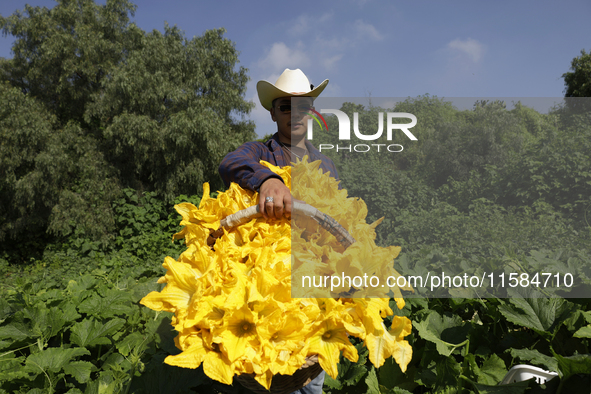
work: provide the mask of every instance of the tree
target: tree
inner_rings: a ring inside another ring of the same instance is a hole
[[[565,97],[591,97],[591,53],[586,53],[586,50],[581,50],[581,55],[572,59],[570,72],[566,72],[562,76],[565,82]]]
[[[106,240],[114,223],[111,203],[126,186],[141,191],[155,191],[170,204],[176,195],[200,193],[203,182],[211,181],[213,189],[223,186],[216,169],[224,155],[246,141],[254,138],[254,125],[244,117],[253,107],[244,98],[248,78],[246,68],[238,66],[238,54],[233,43],[224,37],[224,29],[209,31],[188,41],[179,28],[165,26],[165,32],[146,33],[129,20],[136,7],[127,0],[108,0],[105,5],[97,5],[91,0],[59,0],[53,9],[26,6],[24,11],[0,19],[2,34],[16,37],[12,49],[14,57],[0,62],[0,178],[0,239],[19,236],[36,228],[63,236],[75,231]]]
[[[234,120],[233,113],[246,114],[253,105],[243,100],[247,79],[246,70],[242,68],[235,72],[236,52],[232,43],[223,38],[223,30],[208,31],[201,37],[185,40],[179,29],[166,26],[164,35],[155,30],[141,38],[139,47],[112,69],[108,79],[103,82],[103,89],[95,93],[85,115],[86,122],[102,126],[108,160],[127,171],[120,176],[126,184],[137,189],[152,188],[171,202],[180,192],[193,194],[200,192],[203,181],[211,181],[214,187],[222,187],[217,171],[219,164],[227,152],[236,148],[242,143],[254,138],[253,126],[248,122]]]

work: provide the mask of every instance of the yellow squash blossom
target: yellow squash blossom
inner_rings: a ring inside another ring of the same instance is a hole
[[[334,316],[319,323],[316,329],[309,338],[309,353],[318,354],[320,365],[332,378],[336,379],[338,374],[337,365],[341,349],[345,357],[354,362],[358,361],[358,353],[347,337],[347,332],[343,324],[340,323]]]
[[[178,260],[167,257],[163,265],[167,272],[158,282],[167,284],[161,292],[152,292],[141,300],[142,304],[154,310],[174,312],[173,324],[178,333],[175,343],[182,353],[165,358],[168,364],[186,368],[196,368],[201,365],[208,377],[230,385],[235,374],[254,374],[256,380],[268,389],[275,374],[292,375],[303,365],[307,357],[318,355],[320,366],[335,379],[338,373],[337,364],[341,353],[351,361],[357,361],[358,355],[349,338],[353,336],[363,340],[369,351],[369,359],[377,368],[392,355],[404,372],[412,356],[412,349],[404,337],[411,333],[411,321],[405,317],[394,316],[389,330],[384,326],[383,318],[392,315],[388,298],[372,298],[362,286],[343,284],[319,298],[293,297],[294,290],[318,294],[318,289],[301,289],[291,285],[294,274],[316,276],[340,274],[353,276],[368,273],[384,277],[399,275],[392,266],[400,247],[381,248],[375,244],[375,227],[380,223],[366,224],[367,208],[362,200],[348,197],[346,190],[339,190],[337,181],[320,171],[318,162],[308,163],[306,159],[292,167],[281,168],[261,162],[281,177],[295,198],[302,200],[331,216],[351,233],[356,242],[347,248],[332,235],[310,219],[265,221],[261,216],[230,230],[226,228],[211,248],[210,234],[219,228],[221,220],[238,211],[257,204],[258,194],[232,184],[228,190],[212,198],[207,183],[199,207],[184,202],[175,206],[182,217],[182,229],[173,239],[184,239],[187,247]],[[394,294],[398,308],[405,306],[400,289],[394,288]]]

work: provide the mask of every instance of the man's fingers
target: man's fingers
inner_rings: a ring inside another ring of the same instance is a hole
[[[263,214],[266,219],[272,218],[276,215],[274,213],[275,205],[274,201],[269,199],[265,197],[263,200]],[[266,196],[269,197],[273,197],[271,196]]]
[[[288,217],[291,215],[292,209],[292,199],[290,198],[286,198],[284,201],[284,209],[286,217]],[[292,196],[287,196],[290,197]]]
[[[289,189],[282,181],[272,177],[261,185],[259,197],[259,210],[267,220],[270,219],[280,219],[285,215],[287,216],[291,214],[291,210],[292,206],[291,201],[291,193]],[[267,199],[272,197],[272,202]]]
[[[283,204],[282,200],[281,202],[278,201],[274,206],[274,215],[276,219],[280,219],[282,217],[283,213]]]
[[[260,193],[259,198],[259,204],[258,202],[259,208],[259,212],[260,212],[266,220],[269,216],[269,212],[273,210],[272,203],[268,202],[266,198],[267,197]]]

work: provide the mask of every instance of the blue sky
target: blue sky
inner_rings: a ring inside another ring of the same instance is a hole
[[[246,97],[258,105],[250,115],[257,125],[257,133],[263,135],[274,131],[274,125],[256,97],[255,83],[262,78],[274,82],[285,68],[301,68],[316,85],[326,78],[331,81],[322,96],[337,97],[414,97],[425,94],[441,97],[561,97],[565,86],[561,75],[569,70],[571,59],[580,54],[581,49],[591,50],[591,2],[587,0],[545,1],[452,1],[366,0],[275,2],[249,1],[210,1],[170,0],[166,1],[140,0],[133,20],[144,30],[163,29],[165,21],[182,29],[188,38],[201,34],[208,29],[223,27],[227,30],[226,37],[235,42],[241,65],[249,69],[250,80]],[[26,5],[53,7],[57,2],[46,0],[1,0],[0,11],[1,16],[8,16]],[[0,37],[0,57],[10,57],[12,36]]]

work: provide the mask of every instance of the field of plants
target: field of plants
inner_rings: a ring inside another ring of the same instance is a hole
[[[93,393],[248,393],[239,383],[227,385],[210,379],[201,368],[187,369],[164,364],[165,357],[178,354],[171,313],[152,311],[138,302],[149,293],[165,286],[158,283],[166,256],[177,259],[187,247],[182,241],[171,242],[181,219],[172,206],[178,202],[200,203],[204,181],[215,191],[223,191],[217,168],[226,153],[255,138],[254,125],[247,117],[254,104],[245,99],[249,71],[240,64],[235,44],[224,36],[225,29],[209,30],[189,40],[178,26],[145,32],[131,21],[137,7],[126,0],[110,0],[105,3],[59,0],[53,8],[31,7],[0,18],[0,31],[14,39],[11,59],[0,58],[0,370],[0,394]],[[481,292],[443,286],[429,296],[418,286],[414,294],[405,293],[406,305],[401,309],[390,299],[393,312],[412,320],[412,332],[406,337],[414,352],[405,372],[390,358],[378,369],[369,360],[371,355],[361,341],[350,337],[360,357],[356,363],[341,356],[336,378],[326,377],[325,394],[450,393],[591,393],[591,112],[589,74],[590,54],[582,51],[565,74],[566,96],[574,98],[541,112],[519,102],[479,100],[464,108],[437,97],[423,96],[378,106],[347,102],[340,108],[352,119],[355,112],[363,134],[375,133],[379,112],[404,112],[416,115],[415,142],[396,134],[396,141],[376,140],[376,144],[402,143],[405,149],[401,153],[329,151],[349,196],[363,199],[368,207],[367,223],[383,218],[375,233],[378,247],[401,246],[394,268],[404,276],[444,271],[448,275],[506,277],[505,287],[496,282]],[[542,386],[532,380],[499,386],[507,371],[516,364],[530,364],[559,374]],[[338,141],[336,118],[326,115],[328,130],[314,133],[314,145]]]
[[[403,249],[394,266],[404,276],[454,267],[452,274],[495,272],[572,274],[576,285],[533,295],[534,287],[505,289],[504,297],[481,296],[455,289],[443,289],[437,298],[408,297],[402,311],[390,300],[395,314],[409,317],[414,327],[408,339],[414,355],[405,373],[390,358],[377,370],[369,361],[362,342],[353,342],[361,356],[356,364],[341,357],[337,379],[325,378],[324,393],[571,393],[588,392],[591,385],[591,298],[591,226],[591,124],[589,115],[572,114],[566,107],[544,115],[522,105],[508,111],[502,102],[479,103],[471,110],[460,111],[440,99],[425,97],[404,101],[397,109],[429,120],[416,129],[424,143],[389,161],[377,156],[337,155],[333,157],[349,195],[364,198],[371,213],[386,217],[376,231],[380,245],[400,245]],[[2,251],[0,258],[0,393],[247,393],[239,384],[223,385],[208,378],[201,368],[194,370],[168,366],[162,362],[167,355],[177,354],[170,313],[157,313],[137,303],[151,291],[163,288],[155,281],[164,274],[162,263],[167,255],[177,258],[184,249],[183,241],[170,242],[173,234],[179,231],[180,216],[155,193],[125,189],[112,204],[116,229],[108,243],[74,231],[69,236],[47,240],[23,236]],[[560,374],[543,386],[532,380],[503,386],[498,385],[512,365],[531,364]],[[378,108],[344,107],[344,111],[360,111],[372,120]],[[198,203],[201,196],[180,195],[174,201]]]

